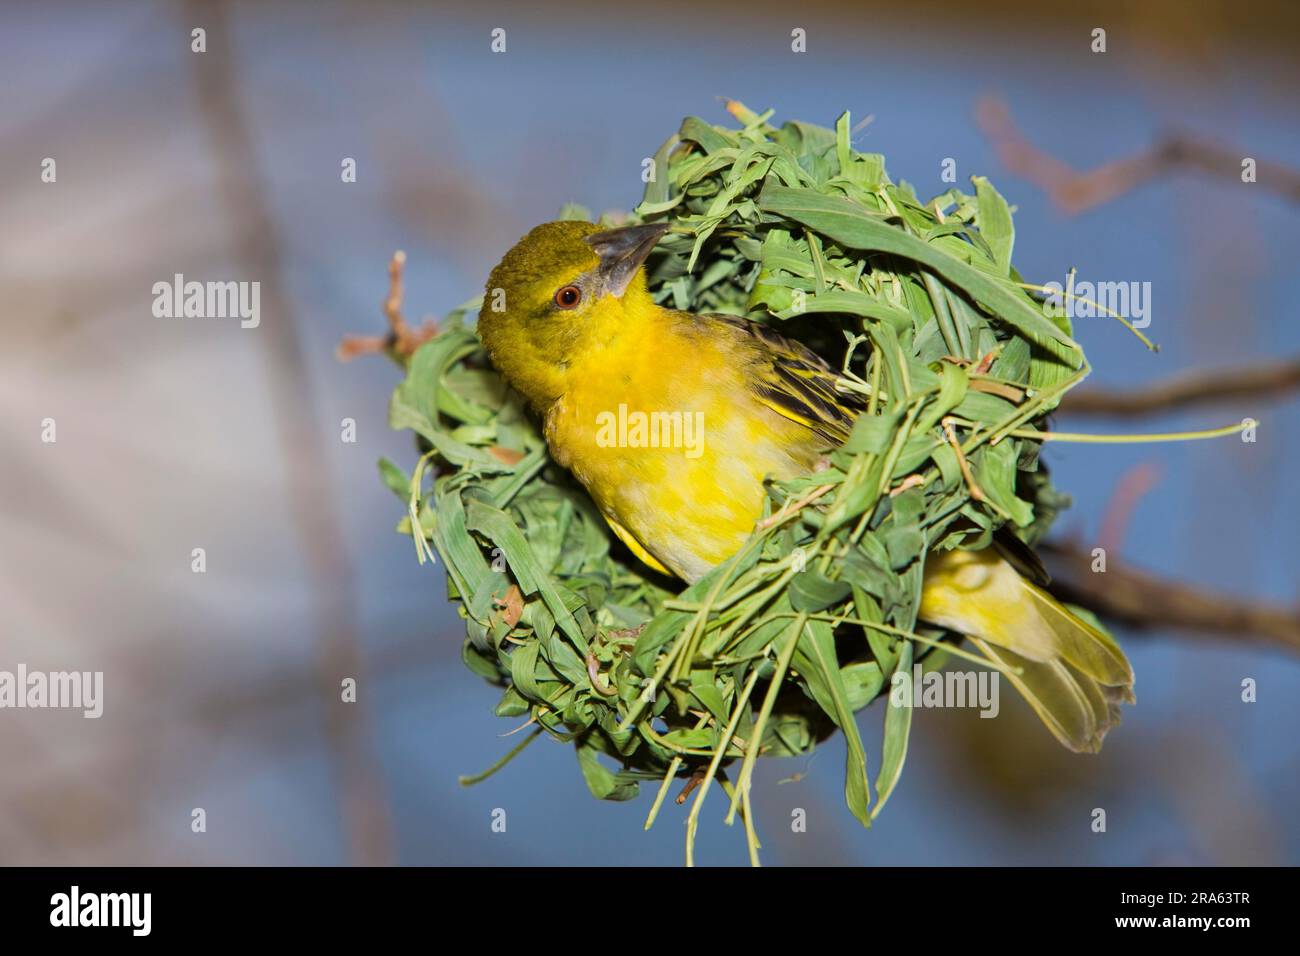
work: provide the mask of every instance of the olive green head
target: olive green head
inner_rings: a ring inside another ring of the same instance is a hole
[[[504,377],[540,410],[564,393],[564,372],[583,349],[607,339],[618,327],[628,295],[645,296],[645,282],[640,267],[668,226],[661,224],[604,230],[587,221],[556,221],[536,226],[509,251],[488,277],[477,328],[494,364]]]

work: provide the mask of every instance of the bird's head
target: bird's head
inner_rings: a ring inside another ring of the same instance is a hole
[[[478,322],[478,331],[498,371],[538,409],[543,410],[565,392],[568,369],[592,349],[607,345],[652,305],[641,265],[668,228],[665,223],[603,230],[587,221],[556,221],[536,226],[503,257],[488,279]]]

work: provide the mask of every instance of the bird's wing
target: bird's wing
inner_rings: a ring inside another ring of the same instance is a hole
[[[782,416],[807,427],[830,447],[836,447],[848,439],[855,418],[865,407],[858,396],[837,390],[838,373],[807,347],[780,334],[765,326],[732,316],[710,314],[700,317],[735,336],[749,357],[749,384],[759,401]]]

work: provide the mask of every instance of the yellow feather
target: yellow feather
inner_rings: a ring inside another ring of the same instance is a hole
[[[638,559],[659,573],[671,576],[672,572],[666,568],[646,550],[636,538],[614,519],[605,514],[607,523],[617,536],[632,552]]]
[[[1020,575],[993,548],[978,552],[952,551],[931,555],[927,563],[919,615],[922,619],[966,635],[1018,689],[1057,738],[1075,752],[1098,752],[1105,734],[1119,722],[1119,703],[1133,701],[1134,674],[1119,647],[1106,635],[1086,622]]]

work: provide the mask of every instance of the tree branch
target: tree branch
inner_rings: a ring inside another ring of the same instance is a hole
[[[1300,652],[1300,609],[1271,605],[1254,598],[1241,599],[1208,590],[1201,586],[1174,582],[1116,563],[1111,555],[1104,573],[1092,571],[1093,554],[1077,543],[1044,542],[1037,546],[1055,575],[1051,589],[1062,599],[1085,607],[1105,619],[1139,630],[1172,629],[1210,637],[1230,637],[1295,653]]]
[[[1144,388],[1120,391],[1093,387],[1070,392],[1062,403],[1061,410],[1068,413],[1101,415],[1146,416],[1173,410],[1232,401],[1265,399],[1282,400],[1300,388],[1300,358],[1228,369],[1187,372]]]
[[[351,677],[363,684],[364,661],[355,636],[358,615],[353,566],[338,513],[338,501],[321,432],[312,415],[317,401],[285,282],[281,243],[257,167],[253,130],[240,101],[228,9],[224,4],[191,0],[184,8],[188,23],[203,23],[213,51],[191,57],[198,104],[211,141],[221,201],[243,241],[237,253],[243,275],[260,275],[268,312],[276,318],[259,328],[257,344],[262,346],[271,397],[271,409],[283,454],[290,493],[286,504],[302,545],[303,557],[315,595],[318,679],[328,735],[335,758],[335,777],[352,862],[365,865],[390,864],[395,855],[383,770],[372,747],[368,711],[361,702],[344,704],[340,699],[341,679]]]
[[[1244,153],[1182,134],[1168,134],[1144,151],[1106,164],[1088,172],[1080,172],[1029,142],[1012,119],[1005,101],[987,96],[976,105],[975,121],[996,150],[1002,163],[1012,172],[1040,186],[1063,211],[1073,214],[1105,203],[1157,177],[1178,170],[1190,170],[1240,185]],[[1300,171],[1277,163],[1256,160],[1255,181],[1264,188],[1300,204]]]

